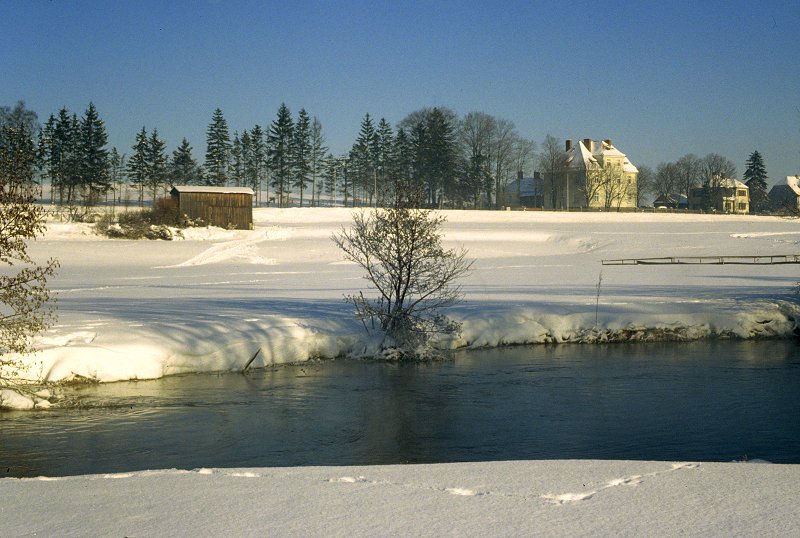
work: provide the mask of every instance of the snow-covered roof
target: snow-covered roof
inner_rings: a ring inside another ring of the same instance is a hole
[[[718,187],[727,188],[736,188],[749,189],[746,184],[738,180],[730,178],[721,178],[717,184]]]
[[[251,188],[241,187],[218,187],[204,186],[182,185],[177,186],[173,186],[173,190],[179,193],[206,193],[229,194],[249,194],[253,196],[254,192]]]
[[[542,194],[542,180],[537,180],[531,177],[523,177],[518,184],[518,180],[514,179],[508,182],[504,187],[504,192],[509,193],[515,193],[519,192],[520,197],[528,197]]]
[[[587,169],[593,164],[598,164],[598,157],[610,157],[623,158],[623,171],[629,173],[638,173],[638,169],[634,166],[628,158],[612,144],[610,140],[597,141],[593,140],[591,142],[592,150],[589,149],[583,140],[578,140],[567,152],[567,166],[571,168]]]
[[[789,187],[796,195],[800,196],[800,176],[797,175],[793,176],[786,176],[786,182]]]

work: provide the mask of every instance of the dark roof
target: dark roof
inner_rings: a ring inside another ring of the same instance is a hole
[[[250,188],[244,187],[222,187],[200,186],[179,185],[173,187],[171,192],[184,193],[205,193],[228,194],[246,194],[253,195],[254,191]]]

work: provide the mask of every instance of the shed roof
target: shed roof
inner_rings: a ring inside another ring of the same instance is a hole
[[[206,186],[180,185],[178,186],[173,186],[172,191],[179,193],[205,193],[228,194],[246,194],[253,195],[254,191],[250,188],[244,187],[216,187]]]

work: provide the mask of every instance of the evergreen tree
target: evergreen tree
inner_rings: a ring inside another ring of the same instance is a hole
[[[77,115],[73,113],[69,118],[63,130],[65,153],[65,173],[64,180],[67,191],[67,197],[66,201],[67,205],[71,205],[75,202],[78,191],[82,184],[82,180],[81,176],[82,170],[81,135],[80,122]]]
[[[279,108],[277,118],[271,124],[267,138],[269,147],[268,154],[269,168],[272,174],[272,184],[280,207],[285,207],[288,203],[290,184],[293,169],[292,164],[292,151],[294,126],[290,111],[286,105],[282,103]]]
[[[247,163],[249,184],[256,194],[256,200],[259,204],[261,195],[261,186],[264,179],[267,167],[267,150],[264,139],[264,133],[261,127],[257,124],[251,129],[250,136],[250,152],[248,153],[249,159]]]
[[[767,190],[767,172],[761,155],[758,151],[754,151],[749,157],[746,164],[746,169],[744,173],[744,180],[749,189],[750,201],[750,209],[752,213],[759,213],[769,210],[769,200]]]
[[[328,154],[323,161],[322,166],[322,188],[326,194],[329,206],[333,206],[335,202],[339,178],[340,180],[340,171],[341,165],[339,159],[335,158],[332,154]]]
[[[457,153],[454,130],[443,113],[438,108],[434,108],[427,117],[426,126],[426,144],[423,149],[424,155],[423,160],[424,164],[423,181],[426,186],[428,201],[431,207],[440,207],[443,201],[442,196],[451,200],[456,196],[457,160]]]
[[[392,154],[392,161],[390,165],[392,170],[391,175],[393,184],[392,189],[397,190],[394,185],[398,183],[406,184],[410,182],[413,176],[414,153],[412,144],[410,139],[407,135],[405,129],[401,127],[398,130],[394,140],[394,146]]]
[[[84,191],[85,202],[87,206],[92,205],[100,195],[105,194],[111,186],[110,177],[109,154],[106,148],[107,138],[104,123],[100,118],[94,105],[90,102],[80,124],[80,175],[81,187]]]
[[[120,154],[116,147],[113,146],[109,154],[109,177],[114,194],[114,204],[115,206],[117,201],[121,201],[122,192],[126,179],[126,154]]]
[[[376,133],[373,121],[368,112],[361,122],[359,134],[351,150],[348,167],[348,174],[351,180],[354,199],[358,191],[362,192],[361,201],[368,199],[371,206],[377,190],[377,171],[375,167],[376,155]]]
[[[227,123],[220,108],[216,108],[212,116],[212,120],[207,130],[207,147],[205,165],[206,180],[209,185],[218,186],[225,186],[228,180],[230,160],[231,158],[231,143]]]
[[[310,139],[310,118],[305,110],[301,109],[298,115],[298,119],[295,125],[292,141],[292,160],[293,186],[299,190],[300,194],[300,206],[303,206],[304,193],[308,186],[310,171],[311,142]]]
[[[57,118],[51,115],[46,124],[40,139],[38,161],[45,177],[49,178],[51,185],[51,198],[55,199],[56,190],[59,205],[72,203],[77,189],[81,183],[83,161],[82,154],[82,139],[80,123],[76,115],[70,115],[68,109],[62,107]]]
[[[325,138],[322,132],[322,124],[315,116],[311,122],[310,143],[310,156],[309,160],[312,183],[312,205],[319,205],[320,193],[321,189],[317,182],[321,175],[324,167],[325,155],[328,149],[325,145]]]
[[[127,164],[127,174],[129,179],[130,185],[138,191],[138,199],[140,206],[143,204],[144,194],[144,189],[149,176],[149,145],[147,132],[145,127],[143,126],[136,136],[134,145],[132,146],[133,152]]]
[[[253,182],[252,175],[254,174],[252,154],[252,142],[250,133],[248,130],[244,130],[240,136],[241,156],[241,177],[237,186],[250,186]]]
[[[234,135],[231,147],[231,157],[229,169],[229,176],[235,187],[240,187],[244,178],[244,171],[243,148],[238,132],[234,132]]]
[[[375,139],[376,155],[375,164],[376,168],[379,198],[378,203],[383,206],[387,200],[387,186],[389,185],[392,171],[392,165],[394,158],[394,136],[391,125],[383,118],[381,118],[377,127]]]
[[[167,168],[167,157],[165,152],[166,142],[158,137],[158,130],[154,128],[148,142],[147,148],[148,162],[148,173],[147,184],[151,191],[152,200],[154,203],[158,195],[158,190],[166,187],[168,169]]]
[[[172,157],[169,164],[169,180],[174,185],[197,185],[203,183],[202,170],[193,156],[192,152],[193,148],[185,138],[183,138],[180,146],[172,152]]]

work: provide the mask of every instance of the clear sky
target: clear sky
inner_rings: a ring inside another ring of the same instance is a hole
[[[413,110],[428,106],[448,106],[460,114],[479,110],[514,122],[522,135],[539,142],[549,133],[561,139],[609,138],[637,164],[657,165],[689,153],[719,152],[734,162],[741,178],[748,155],[757,148],[764,157],[771,184],[800,171],[800,2],[791,1],[513,1],[351,2],[255,1],[80,1],[0,0],[0,105],[12,105],[20,98],[44,120],[64,105],[80,115],[93,100],[109,131],[109,143],[128,153],[140,127],[157,128],[171,150],[187,137],[201,162],[205,152],[205,131],[216,106],[222,109],[232,131],[271,124],[282,101],[296,114],[301,107],[320,119],[331,150],[338,154],[350,148],[365,112],[395,124]]]

